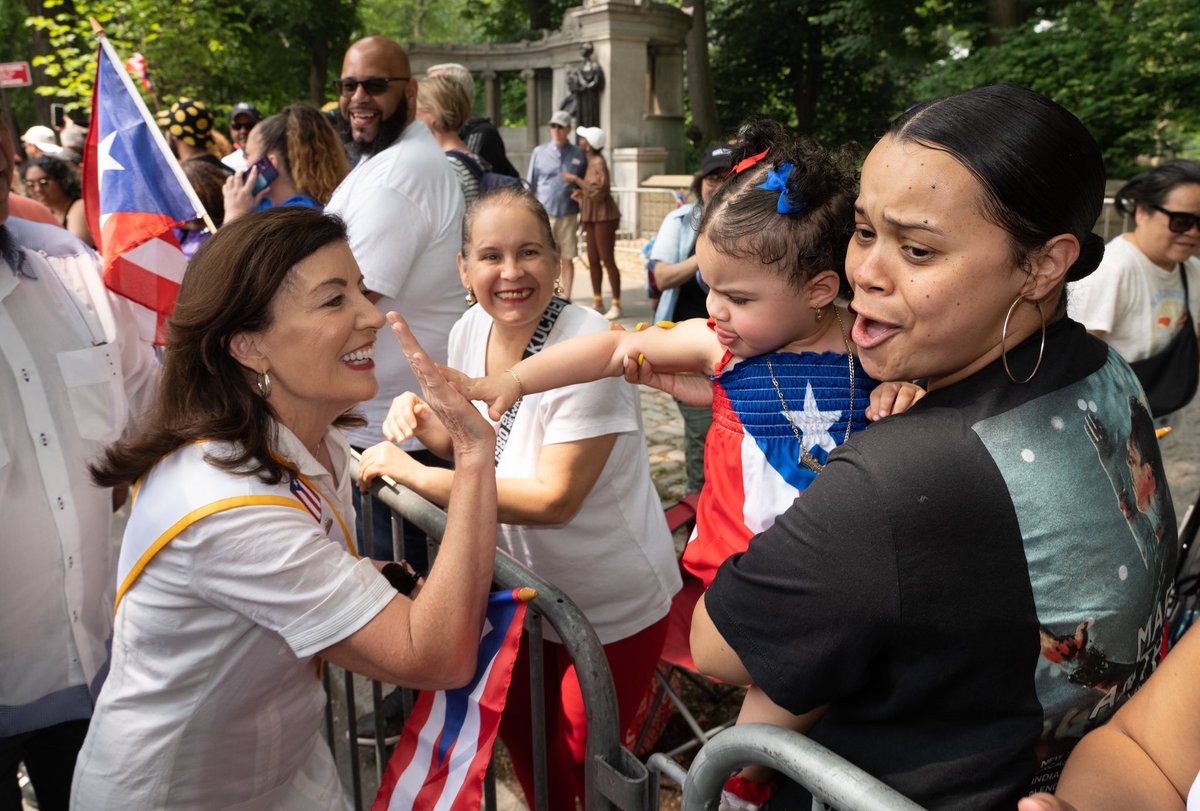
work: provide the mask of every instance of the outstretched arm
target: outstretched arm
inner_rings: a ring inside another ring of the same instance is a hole
[[[510,370],[474,379],[452,372],[446,374],[468,398],[485,402],[493,419],[498,419],[523,395],[624,374],[626,356],[635,361],[640,357],[653,358],[656,368],[663,372],[708,372],[721,356],[721,346],[703,319],[692,319],[667,328],[655,327],[639,331],[612,331],[581,336],[546,349],[517,363]]]

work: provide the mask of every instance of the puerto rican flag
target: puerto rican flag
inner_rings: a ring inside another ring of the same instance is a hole
[[[154,92],[152,83],[149,76],[148,67],[144,57],[141,53],[134,53],[130,58],[125,61],[125,66],[126,70],[130,75],[139,79],[147,92],[152,93]]]
[[[105,286],[136,304],[142,337],[159,345],[165,342],[165,322],[172,312],[187,263],[171,228],[207,215],[107,39],[100,37],[91,119],[83,163],[83,189],[88,223],[104,261]]]
[[[522,631],[527,601],[537,595],[530,589],[521,589],[491,594],[474,679],[466,687],[456,690],[421,693],[385,772],[372,811],[479,811],[482,798],[482,785],[505,702]]]
[[[289,486],[293,495],[318,523],[321,522],[323,510],[321,497],[304,483],[299,477],[292,475]]]

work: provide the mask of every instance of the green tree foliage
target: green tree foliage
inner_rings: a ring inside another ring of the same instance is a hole
[[[354,0],[75,0],[29,0],[40,7],[26,19],[26,40],[34,65],[44,71],[45,81],[36,92],[66,103],[68,110],[82,110],[87,117],[95,71],[96,42],[87,18],[95,17],[122,59],[136,52],[144,54],[156,93],[147,99],[152,109],[184,95],[202,99],[218,110],[236,101],[249,100],[267,113],[295,101],[321,102],[332,97],[330,61],[339,60],[357,20]],[[49,44],[44,53],[36,53],[39,33]]]
[[[1180,155],[1194,158],[1200,122],[1200,4],[1192,0],[1091,0],[1064,4],[1055,9],[1038,8],[1021,25],[990,45],[981,30],[959,31],[959,45],[968,53],[934,64],[915,86],[915,96],[930,98],[976,86],[1000,82],[1021,84],[1049,96],[1076,113],[1092,132],[1103,150],[1110,177],[1130,176],[1150,157]]]
[[[468,7],[478,1],[458,0],[359,0],[360,35],[382,35],[403,43],[418,42],[430,44],[467,44],[487,41],[481,26],[468,12]]]
[[[945,50],[932,14],[935,1],[904,3],[888,0],[711,0],[709,8],[711,55],[715,98],[721,121],[731,129],[754,115],[766,115],[780,120],[824,142],[869,141],[905,103],[907,89],[923,67]],[[935,2],[941,12],[953,10],[954,2]]]

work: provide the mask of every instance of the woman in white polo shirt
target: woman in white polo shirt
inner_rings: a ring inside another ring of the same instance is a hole
[[[110,448],[92,470],[98,484],[136,482],[133,507],[121,549],[111,666],[75,771],[71,807],[82,809],[343,809],[342,791],[332,756],[320,733],[325,698],[318,675],[319,659],[388,682],[434,690],[462,685],[472,677],[491,575],[496,512],[492,430],[471,405],[452,392],[406,330],[397,329],[432,408],[455,437],[457,470],[443,547],[427,580],[414,599],[405,576],[353,555],[349,447],[338,426],[362,422],[350,409],[376,394],[372,349],[383,318],[367,298],[341,221],[306,208],[280,208],[239,218],[207,242],[192,261],[175,305],[157,401],[139,434]]]

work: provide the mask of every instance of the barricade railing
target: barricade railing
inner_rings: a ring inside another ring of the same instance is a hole
[[[538,590],[539,597],[529,604],[524,625],[530,652],[531,727],[534,744],[533,780],[535,794],[532,811],[547,811],[547,781],[544,691],[542,681],[542,618],[553,628],[574,664],[581,689],[587,722],[585,774],[585,810],[604,811],[617,808],[638,811],[650,808],[649,775],[645,766],[623,746],[614,686],[602,645],[584,615],[565,593],[503,552],[497,549],[492,585],[501,590],[529,587]],[[429,550],[432,563],[446,526],[446,512],[406,488],[376,481],[371,493],[391,510],[394,552],[402,547],[402,521],[410,522],[430,538]],[[355,810],[363,808],[363,788],[356,737],[355,683],[369,683],[365,678],[346,672],[344,681],[346,724],[349,730],[350,798]],[[377,781],[386,765],[386,753],[381,726],[383,685],[370,681],[376,724],[375,756]],[[371,498],[362,498],[363,549],[371,549]],[[490,768],[483,806],[488,809],[496,808],[494,778]],[[326,713],[327,737],[336,754],[332,703]],[[410,692],[405,703],[406,714],[412,708]],[[352,461],[351,475],[357,477],[357,464]],[[332,687],[327,673],[327,690]]]
[[[1093,230],[1103,238],[1106,243],[1118,235],[1132,229],[1129,215],[1121,214],[1115,207],[1113,198],[1105,198],[1101,214]]]
[[[922,807],[830,750],[801,734],[773,726],[753,724],[733,727],[718,734],[699,751],[683,782],[682,811],[716,811],[721,789],[731,772],[748,765],[766,765],[805,787],[813,796],[813,809],[820,809],[822,802],[843,811],[922,811]],[[660,763],[657,755],[652,757],[652,767],[674,780],[679,778],[679,769]]]

